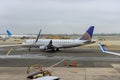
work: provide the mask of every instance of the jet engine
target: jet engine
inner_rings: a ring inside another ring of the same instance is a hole
[[[45,46],[40,46],[39,49],[42,50],[46,50],[48,48]]]

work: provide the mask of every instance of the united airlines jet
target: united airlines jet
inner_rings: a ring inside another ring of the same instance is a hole
[[[35,38],[38,36],[36,35],[14,35],[8,30],[6,30],[6,33],[8,34],[4,35],[0,35],[0,40],[6,40],[12,38],[18,38],[22,39]]]
[[[28,38],[36,38],[38,36],[34,35],[13,35],[9,30],[5,31],[7,32],[7,37],[12,38],[10,37],[15,38],[19,38],[23,39]]]
[[[94,41],[91,41],[93,33],[94,27],[95,26],[91,26],[85,33],[81,38],[75,39],[42,39],[30,40],[26,40],[26,41],[22,43],[23,47],[29,47],[29,49],[30,51],[30,48],[35,47],[39,48],[41,50],[49,50],[56,51],[54,50],[59,51],[60,48],[68,48],[81,46],[87,44],[94,43]]]
[[[81,38],[73,39],[39,39],[39,38],[41,31],[40,29],[40,31],[36,39],[37,40],[33,39],[26,40],[21,44],[13,45],[1,45],[1,47],[6,47],[7,46],[7,47],[11,46],[12,47],[16,46],[20,46],[29,48],[29,52],[30,51],[32,47],[37,48],[41,49],[39,50],[52,51],[59,51],[59,49],[64,48],[69,48],[81,46],[89,44],[95,43],[95,41],[92,41],[93,32],[94,30],[94,26],[90,26],[92,27],[88,27],[90,28],[85,32]]]

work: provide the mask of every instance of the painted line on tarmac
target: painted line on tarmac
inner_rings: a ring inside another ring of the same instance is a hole
[[[54,64],[47,68],[47,70],[50,70],[54,67],[58,65],[64,61],[66,59],[63,59],[58,62]]]
[[[7,53],[6,56],[8,56],[11,52],[13,49],[12,47]]]
[[[49,67],[53,67],[63,62],[65,59],[63,59],[53,65]]]

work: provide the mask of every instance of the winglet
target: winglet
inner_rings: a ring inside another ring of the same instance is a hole
[[[13,34],[8,30],[6,31],[8,36],[9,37]]]
[[[94,26],[90,26],[89,28],[80,39],[81,40],[91,40],[92,38],[93,33],[94,29]]]
[[[40,28],[40,30],[35,41],[35,43],[36,43],[41,35],[42,28],[41,30]]]
[[[101,49],[103,53],[107,50],[106,49],[103,44],[99,42],[98,45],[99,43],[100,49]]]

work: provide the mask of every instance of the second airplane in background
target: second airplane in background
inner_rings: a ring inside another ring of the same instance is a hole
[[[7,37],[12,38],[10,37],[15,38],[19,38],[23,39],[30,38],[36,38],[38,36],[34,35],[13,35],[9,30],[5,31],[7,32]]]

